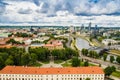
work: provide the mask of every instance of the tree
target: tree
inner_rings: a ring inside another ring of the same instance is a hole
[[[114,59],[115,61],[114,57],[115,56],[110,56],[110,62],[113,63]]]
[[[0,69],[4,67],[4,61],[2,57],[0,55]]]
[[[82,54],[86,56],[88,55],[88,49],[84,49],[83,47],[82,52]]]
[[[109,43],[108,42],[108,46],[111,46],[113,44]]]
[[[120,65],[120,56],[117,56],[116,60]]]
[[[92,41],[92,37],[90,37],[89,40]]]
[[[38,57],[37,56],[35,53],[32,53],[31,56],[31,62],[34,64],[36,61]]]
[[[80,59],[78,57],[74,57],[73,59],[72,57],[72,66],[75,67],[80,66]]]
[[[99,67],[101,67],[101,64],[99,64]]]
[[[100,57],[99,56],[97,52],[92,50],[90,51],[89,52],[89,57],[96,58]]]
[[[103,56],[103,60],[106,61],[107,57],[107,54],[104,54]]]
[[[36,54],[38,58],[37,57],[38,61],[48,61],[49,60],[50,52],[48,49],[44,48],[30,48],[29,51],[30,54],[35,53]]]
[[[116,71],[116,67],[115,66],[111,66],[112,72],[115,72]]]
[[[112,67],[109,66],[105,68],[104,71],[106,76],[110,76],[112,73],[112,72],[116,71],[116,69],[113,65]]]
[[[89,65],[88,61],[85,61],[84,64],[84,66],[89,66]]]
[[[112,73],[111,66],[110,68],[109,66],[105,68],[104,71],[106,76],[110,76]]]
[[[24,53],[23,52],[21,61],[22,65],[28,65],[29,61],[30,61],[30,57],[29,53]]]
[[[90,78],[86,78],[85,80],[92,80]]]
[[[12,59],[8,58],[5,62],[5,65],[13,65],[14,63]]]

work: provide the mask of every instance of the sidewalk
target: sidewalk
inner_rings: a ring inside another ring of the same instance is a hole
[[[114,77],[115,76],[111,76],[109,77],[115,80],[120,80],[120,78]]]

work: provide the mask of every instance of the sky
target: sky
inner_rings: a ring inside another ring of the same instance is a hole
[[[91,22],[93,27],[96,24],[102,27],[120,27],[120,0],[0,0],[0,25],[59,25],[68,26],[72,25],[79,26],[82,24],[86,25],[87,26],[89,22]]]

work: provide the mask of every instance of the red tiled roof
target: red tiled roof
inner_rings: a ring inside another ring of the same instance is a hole
[[[10,45],[4,44],[6,45],[0,45],[0,48],[10,48],[14,46]]]
[[[46,44],[43,46],[48,47],[46,46],[50,47],[53,47],[55,45],[51,44]]]
[[[50,67],[52,68],[44,68],[34,67],[30,67],[16,66],[7,66],[1,70],[1,74],[104,74],[103,70],[99,67],[96,66],[92,67],[75,67],[77,68],[73,67],[60,68],[56,68]]]

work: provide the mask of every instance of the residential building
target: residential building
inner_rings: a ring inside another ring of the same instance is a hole
[[[74,67],[58,68],[54,68],[52,67],[48,68],[32,67],[13,66],[7,66],[1,70],[0,73],[0,80],[85,80],[86,78],[90,78],[90,80],[104,80],[104,74],[103,70],[99,67],[95,66],[89,67]]]
[[[116,41],[112,39],[106,39],[102,40],[102,43],[105,45],[110,45],[108,44],[114,45],[112,44],[117,44],[117,41]]]
[[[31,48],[35,48],[42,47],[46,44],[38,43],[34,43],[30,45]]]
[[[32,41],[38,41],[42,42],[49,39],[49,37],[45,36],[42,37],[34,38],[33,37]]]
[[[32,41],[31,39],[27,39],[29,40],[25,40],[24,42],[26,45],[30,45]]]
[[[63,47],[63,43],[59,40],[50,40],[48,43],[43,46],[44,47],[50,49],[48,50],[58,49],[62,49]]]

